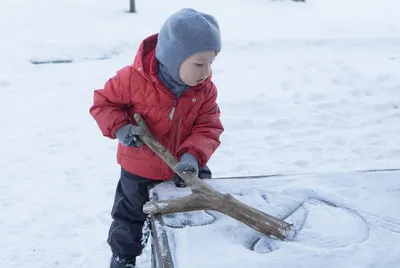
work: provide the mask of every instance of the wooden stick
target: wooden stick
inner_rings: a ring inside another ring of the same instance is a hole
[[[259,232],[268,236],[273,236],[281,240],[289,239],[292,235],[292,225],[271,215],[262,212],[239,201],[229,194],[222,194],[204,182],[191,172],[176,172],[175,167],[179,161],[161,144],[154,138],[140,114],[135,114],[134,117],[138,125],[142,128],[144,133],[139,138],[160,157],[162,158],[164,162],[185,181],[192,191],[190,195],[180,198],[166,200],[152,201],[147,202],[143,207],[143,211],[148,214],[164,214],[203,210],[215,210],[231,217],[241,222]]]

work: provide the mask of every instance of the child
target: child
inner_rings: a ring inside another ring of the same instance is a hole
[[[213,16],[199,12],[193,9],[183,9],[168,18],[158,33],[150,36],[141,42],[133,64],[125,67],[118,71],[115,76],[108,80],[103,89],[94,90],[94,103],[89,112],[96,121],[104,136],[118,140],[117,161],[121,168],[121,176],[117,186],[114,204],[112,210],[113,221],[109,230],[108,241],[113,254],[110,268],[134,267],[136,259],[142,252],[142,230],[146,217],[142,210],[143,205],[149,199],[147,188],[149,184],[159,181],[166,181],[174,179],[176,185],[181,187],[183,180],[176,176],[177,171],[193,172],[201,178],[211,177],[211,173],[205,165],[220,144],[220,136],[224,130],[220,120],[220,111],[216,102],[217,90],[211,79],[211,65],[221,49],[221,39],[218,23]],[[141,128],[137,126],[133,117],[133,113],[141,113],[153,136],[170,151],[180,161],[176,166],[172,171],[151,149],[142,143],[139,138],[142,132]]]

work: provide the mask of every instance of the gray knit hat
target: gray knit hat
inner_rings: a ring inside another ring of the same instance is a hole
[[[158,35],[158,41],[156,47],[156,57],[160,63],[167,67],[169,72],[175,79],[180,80],[179,75],[179,69],[183,61],[192,55],[196,53],[208,51],[215,51],[219,53],[221,49],[221,39],[219,27],[217,20],[211,15],[199,12],[190,8],[184,8],[169,17],[162,26]]]

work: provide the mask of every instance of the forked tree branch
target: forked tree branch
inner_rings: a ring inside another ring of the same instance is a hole
[[[281,240],[289,239],[292,235],[292,225],[271,215],[269,215],[239,201],[229,194],[222,194],[204,182],[191,172],[179,172],[175,171],[175,166],[179,161],[161,144],[154,138],[140,114],[135,114],[134,117],[137,123],[143,130],[144,134],[139,138],[153,151],[173,170],[183,179],[192,190],[192,194],[184,197],[166,200],[152,201],[147,202],[143,207],[143,211],[148,214],[165,214],[203,210],[212,210],[220,212],[233,218],[243,223],[261,233],[268,236],[273,236]]]

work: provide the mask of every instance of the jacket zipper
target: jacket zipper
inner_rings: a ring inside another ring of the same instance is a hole
[[[181,123],[182,119],[180,118],[178,123],[178,127],[177,136],[176,142],[175,155],[178,151],[178,150],[180,143],[179,145],[180,137],[180,131]]]
[[[169,120],[172,120],[176,109],[177,103],[176,99],[173,100],[173,105],[170,112],[169,116]]]

